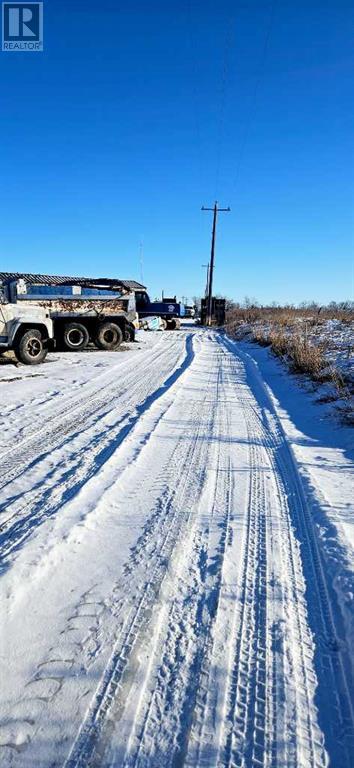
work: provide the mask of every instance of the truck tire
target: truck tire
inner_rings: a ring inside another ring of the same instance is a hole
[[[40,331],[36,329],[26,331],[19,339],[18,339],[14,350],[16,356],[19,361],[27,365],[34,365],[43,362],[46,356],[48,351],[46,347]]]
[[[162,326],[163,330],[167,330],[167,322],[165,318],[161,318]]]
[[[176,320],[173,318],[167,320],[167,330],[175,330],[176,328]]]
[[[97,347],[103,350],[113,350],[119,347],[123,340],[123,335],[122,331],[118,325],[114,323],[110,322],[105,322],[100,325],[97,332],[95,339],[95,343]]]
[[[88,345],[89,341],[89,334],[86,327],[80,323],[73,322],[71,323],[67,323],[64,328],[63,340],[65,348],[71,351],[81,351]]]

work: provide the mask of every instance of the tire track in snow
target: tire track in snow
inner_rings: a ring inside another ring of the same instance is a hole
[[[129,395],[135,390],[141,388],[141,382],[139,378],[139,360],[130,363],[124,377],[120,378],[118,385],[115,379],[111,379],[102,387],[95,388],[89,387],[89,391],[69,401],[62,409],[62,402],[57,413],[48,414],[49,420],[38,428],[38,424],[34,424],[27,432],[26,437],[4,453],[0,458],[0,490],[12,481],[17,478],[32,464],[48,452],[51,453],[56,446],[64,442],[66,437],[77,433],[79,428],[84,428],[91,417],[96,421],[102,416],[102,411],[109,410],[110,406],[118,396]],[[155,345],[145,364],[145,356],[141,362],[141,368],[144,363],[144,378],[153,375],[161,357],[165,355],[168,366],[173,367],[176,346],[179,353],[180,336],[173,345]]]
[[[149,601],[153,601],[159,578],[163,577],[167,564],[169,553],[189,511],[188,503],[185,507],[178,500],[181,494],[186,495],[185,485],[188,492],[189,476],[183,474],[184,465],[189,470],[193,464],[190,460],[192,454],[198,446],[198,435],[194,433],[194,417],[188,431],[193,439],[187,453],[184,446],[185,434],[181,435],[179,443],[173,446],[169,464],[166,470],[167,455],[164,450],[162,466],[152,486],[159,492],[156,502],[118,582],[114,586],[111,594],[103,600],[97,599],[94,587],[83,594],[62,632],[58,644],[51,647],[49,655],[43,659],[33,677],[27,681],[25,688],[37,708],[43,709],[46,688],[52,680],[51,670],[56,669],[56,690],[50,692],[50,703],[52,714],[61,704],[55,700],[62,695],[62,689],[70,677],[91,675],[90,667],[101,651],[100,647],[104,622],[108,617],[112,625],[112,616],[116,625],[112,639],[117,642],[120,635],[126,652],[130,642],[134,645],[140,621],[145,622],[145,610],[149,610]],[[143,414],[139,423],[138,441],[141,448],[132,463],[126,464],[118,482],[131,486],[130,475],[138,465],[146,463],[145,455],[151,455],[149,443],[154,440],[154,434],[162,417],[168,418],[168,410],[173,406],[173,393],[165,389],[166,405],[152,402],[152,410],[156,409],[159,418],[148,412]],[[145,434],[144,419],[149,436],[141,447],[141,434]],[[138,483],[142,499],[146,500],[146,487]],[[26,743],[28,747],[36,734],[29,733]],[[38,733],[39,725],[34,722],[31,727],[26,726],[27,730],[32,732],[35,726]],[[163,541],[163,548],[156,547],[155,537]],[[101,713],[109,700],[101,703]],[[199,401],[192,412],[200,410]],[[138,501],[135,497],[135,510],[138,511]],[[26,692],[23,699],[24,706],[27,699]],[[82,764],[86,766],[86,759],[84,755]],[[177,489],[172,481],[178,480]],[[148,586],[144,596],[144,585]],[[114,496],[117,491],[114,483]],[[127,582],[130,588],[127,595]],[[176,378],[177,391],[179,386]]]
[[[301,572],[290,573],[281,568],[277,574],[267,539],[278,549],[284,546],[284,532],[279,543],[279,532],[272,531],[270,519],[270,479],[276,470],[265,451],[262,433],[246,400],[242,405],[247,425],[250,456],[250,481],[247,531],[244,543],[244,563],[240,585],[240,612],[235,623],[236,651],[229,686],[230,695],[224,726],[226,741],[219,756],[218,765],[250,765],[324,766],[326,760],[314,706],[312,702],[315,678],[313,673],[311,639],[306,628],[306,612],[302,594]],[[212,659],[212,618],[206,619],[200,635],[194,633],[195,617],[198,607],[205,604],[205,577],[201,563],[205,562],[207,544],[201,530],[197,528],[187,561],[180,566],[176,601],[162,628],[163,645],[157,644],[156,653],[165,647],[163,661],[156,674],[156,682],[146,711],[145,704],[139,717],[143,724],[140,729],[134,725],[136,749],[132,746],[124,764],[127,768],[157,765],[209,765],[203,750],[198,749],[198,737],[203,738],[203,706],[199,706],[199,722],[192,724],[193,711],[205,698],[201,677],[207,678]],[[284,658],[290,649],[283,649],[276,654],[273,642],[283,641],[285,617],[277,611],[274,618],[271,612],[275,602],[274,589],[285,613],[293,600],[296,607],[293,623],[290,647],[296,642],[300,649],[299,658]],[[279,590],[278,577],[284,582],[292,575],[292,590]],[[217,567],[218,598],[221,590],[222,558]],[[296,687],[303,684],[305,679],[305,692],[297,702]],[[191,725],[196,747],[188,748]],[[279,491],[280,513],[284,504],[284,492]],[[289,686],[285,680],[295,675],[296,686]],[[287,542],[284,554],[289,561],[289,546]],[[118,764],[114,756],[109,765]],[[290,533],[288,529],[285,534],[286,542]],[[210,498],[210,488],[205,493]]]
[[[176,761],[182,766],[188,747],[188,740],[196,707],[201,705],[200,686],[202,677],[207,677],[207,659],[209,655],[209,634],[217,609],[221,585],[222,564],[229,531],[230,500],[228,451],[219,451],[218,441],[221,434],[224,440],[227,434],[227,412],[217,404],[223,397],[223,369],[220,361],[215,391],[213,396],[216,413],[212,435],[215,440],[211,448],[205,452],[204,460],[209,467],[193,525],[193,530],[185,541],[180,541],[180,552],[175,553],[175,564],[170,575],[170,584],[165,585],[164,603],[158,623],[159,627],[156,637],[154,659],[142,685],[146,691],[145,698],[136,716],[125,759],[122,764],[127,768],[150,765],[174,766]],[[104,764],[117,765],[117,759],[115,755]]]
[[[334,767],[351,767],[353,723],[349,689],[351,677],[345,648],[335,618],[335,598],[327,581],[317,535],[291,451],[269,398],[254,374],[247,380],[248,366],[232,344],[211,334],[204,334],[195,360],[175,389],[176,403],[171,402],[132,467],[126,470],[135,487],[130,498],[139,515],[148,512],[144,528],[107,603],[116,623],[113,652],[66,763],[66,768],[153,768],[170,766],[264,768],[325,768],[328,764],[327,748]],[[233,409],[242,415],[247,442],[248,502],[238,513],[243,525],[240,567],[233,562],[237,546],[232,546],[235,484],[230,477],[239,459],[234,451],[232,428]],[[83,596],[84,611],[89,613],[96,598]],[[50,682],[55,658],[42,664]],[[98,603],[92,610],[104,627],[105,616]],[[169,439],[164,445],[160,426],[165,422]],[[74,669],[81,656],[67,656]],[[144,471],[149,483],[149,497],[142,482]],[[81,609],[73,613],[74,624],[81,615]]]
[[[312,768],[327,765],[313,700],[316,681],[312,664],[312,646],[308,626],[299,552],[294,545],[285,492],[279,480],[275,481],[278,496],[275,508],[270,504],[273,475],[279,472],[273,461],[273,448],[269,451],[251,396],[240,400],[248,430],[250,487],[239,594],[239,610],[235,615],[232,661],[227,685],[226,706],[219,755],[217,764],[228,766],[298,766]],[[103,727],[110,706],[112,710],[109,726],[97,749],[93,747],[90,760],[86,749],[81,754],[81,762],[68,763],[68,767],[83,765],[123,765],[127,768],[144,768],[149,766],[206,765],[203,733],[209,671],[212,663],[213,643],[212,631],[222,587],[221,578],[225,546],[221,531],[225,531],[225,519],[215,540],[209,543],[209,527],[212,521],[217,489],[223,516],[228,516],[227,487],[229,470],[215,483],[213,495],[205,480],[206,499],[214,498],[203,525],[197,514],[194,518],[191,540],[180,538],[181,553],[185,547],[183,562],[177,562],[177,572],[171,574],[172,586],[166,584],[158,621],[159,631],[154,643],[153,657],[139,682],[144,690],[130,735],[127,756],[108,751],[114,728],[122,728],[120,700],[127,698],[127,689],[115,687],[102,721]],[[221,460],[221,431],[214,429],[211,434],[215,440],[218,468]],[[210,584],[207,580],[207,562],[214,557],[218,561]],[[220,370],[227,363],[233,368],[231,357],[219,352],[216,356]],[[283,557],[278,568],[272,559],[272,548]],[[208,597],[214,591],[214,612],[207,611]],[[131,646],[128,659],[133,677],[138,674],[138,667],[131,664]],[[158,593],[151,598],[151,606],[157,602]],[[270,522],[270,513],[275,513],[276,522]],[[220,419],[225,433],[225,415]],[[290,622],[289,635],[285,630],[286,622]],[[144,636],[144,625],[139,628],[139,634]],[[195,745],[189,746],[192,733]],[[301,651],[294,652],[294,643]],[[274,606],[280,598],[280,608]],[[145,630],[151,618],[149,613]],[[284,586],[288,579],[291,587]]]
[[[330,597],[316,531],[306,500],[297,468],[279,420],[255,366],[252,366],[254,392],[261,391],[258,401],[248,401],[248,417],[251,429],[261,442],[272,470],[271,478],[277,498],[283,530],[280,540],[283,564],[284,610],[285,619],[292,623],[290,637],[286,638],[288,642],[285,660],[288,665],[288,677],[294,675],[296,680],[290,695],[286,691],[286,701],[294,697],[299,702],[295,705],[296,721],[295,741],[292,752],[287,758],[290,765],[313,766],[328,764],[323,745],[323,733],[325,738],[325,746],[335,764],[350,768],[354,752],[353,731],[354,720],[350,692],[351,670],[346,653],[346,647],[339,641],[333,614],[336,599],[334,593]],[[291,745],[291,727],[292,713],[291,708],[285,716]],[[224,341],[225,346],[237,354],[237,350],[231,342]]]
[[[124,676],[129,663],[134,663],[135,648],[148,625],[164,579],[169,561],[177,540],[186,533],[194,508],[204,470],[204,454],[201,448],[200,436],[203,429],[208,435],[214,415],[206,401],[206,393],[201,401],[192,402],[189,414],[190,428],[190,443],[186,451],[185,436],[181,436],[173,450],[170,471],[165,479],[165,492],[157,500],[157,528],[150,529],[147,536],[143,535],[133,552],[131,560],[124,572],[123,580],[126,584],[126,577],[133,578],[133,585],[130,584],[130,603],[126,601],[120,604],[119,609],[126,616],[123,626],[118,634],[111,658],[77,739],[65,764],[65,768],[76,768],[89,765],[107,745],[107,735],[101,730],[107,728],[110,732],[110,723],[106,721],[113,705],[119,708],[119,698],[124,682]],[[138,564],[138,582],[134,582],[133,572]],[[160,544],[150,546],[152,540],[155,535]]]
[[[313,626],[315,646],[315,657],[320,661],[321,672],[318,676],[319,687],[317,698],[319,702],[320,724],[323,718],[324,711],[320,703],[325,704],[325,719],[323,723],[326,745],[330,752],[343,768],[351,768],[354,756],[354,726],[353,703],[351,695],[353,677],[346,649],[340,641],[327,588],[324,570],[312,521],[302,489],[299,476],[283,436],[279,433],[280,440],[276,458],[277,480],[289,498],[297,501],[290,506],[294,526],[301,531],[301,547],[303,570],[306,574],[307,608],[307,623]]]
[[[157,377],[155,370],[157,360],[155,356],[144,369],[144,377],[139,378],[139,371],[135,370],[125,383],[125,392],[117,399],[117,394],[95,414],[94,421],[104,428],[90,441],[90,451],[87,453],[87,444],[74,448],[74,435],[70,437],[73,448],[73,455],[66,459],[66,466],[63,473],[58,476],[57,467],[50,474],[51,480],[48,487],[40,479],[38,488],[24,493],[12,503],[6,503],[6,519],[0,527],[1,569],[6,568],[12,557],[39,525],[56,513],[65,502],[69,501],[88,480],[112,454],[135,425],[146,408],[172,385],[192,359],[192,337],[187,337],[186,346],[180,347],[180,342],[167,349],[164,358],[163,376]],[[34,450],[49,451],[35,434],[34,439]],[[84,401],[89,404],[88,419],[94,412],[95,400],[87,396]],[[110,414],[110,422],[114,413],[115,425],[104,423],[102,409]],[[54,426],[58,442],[62,442],[64,438],[58,427]],[[52,438],[50,429],[46,432],[48,444]],[[37,461],[46,459],[46,454],[37,456]],[[171,368],[176,370],[164,380]],[[104,391],[99,399],[102,404],[105,396]],[[85,421],[81,428],[86,429]],[[64,411],[65,421],[68,413]],[[57,417],[60,423],[61,414]],[[160,350],[158,357],[163,354]]]
[[[249,434],[250,452],[250,493],[247,532],[244,548],[244,564],[241,582],[241,612],[236,639],[235,654],[230,684],[229,705],[226,722],[232,723],[232,727],[226,735],[220,761],[222,765],[267,765],[310,766],[326,765],[326,761],[317,723],[316,713],[312,700],[314,693],[314,675],[311,662],[312,649],[303,597],[304,586],[301,582],[299,554],[293,552],[293,532],[290,527],[285,493],[276,477],[277,469],[268,454],[264,450],[264,435],[255,421],[252,403],[247,406],[247,400],[244,405]],[[282,556],[280,568],[272,559],[267,541],[271,536]],[[278,498],[270,504],[270,489],[266,482],[267,477],[275,482]],[[272,586],[280,585],[277,592],[278,608],[271,592]],[[277,530],[269,528],[271,516],[277,523]],[[290,638],[286,638],[287,626],[290,622]],[[276,646],[281,643],[281,653],[275,653]],[[301,688],[304,692],[299,701],[298,692]]]

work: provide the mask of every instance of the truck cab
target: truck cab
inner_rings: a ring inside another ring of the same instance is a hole
[[[180,318],[185,315],[184,305],[180,303],[176,300],[176,296],[172,298],[165,298],[160,302],[152,302],[147,292],[145,291],[136,291],[135,294],[136,308],[140,318],[151,316],[156,316],[162,318],[165,328],[169,330],[178,329],[180,326]]]
[[[10,302],[6,290],[3,286],[0,290],[0,353],[11,350],[20,362],[29,365],[41,363],[45,358],[49,348],[53,342],[53,324],[47,312],[39,307],[35,306],[27,307]]]

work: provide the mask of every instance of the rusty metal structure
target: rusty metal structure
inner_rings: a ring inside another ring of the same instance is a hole
[[[0,272],[0,287],[2,291],[3,301],[12,303],[25,310],[36,307],[40,311],[45,311],[53,322],[55,343],[60,347],[78,351],[85,348],[90,341],[101,349],[114,349],[124,340],[133,340],[138,323],[138,316],[136,310],[136,291],[146,288],[135,281],[104,278],[93,278],[45,275],[29,273],[18,273]]]
[[[58,286],[64,286],[73,285],[100,290],[105,290],[120,291],[127,293],[146,290],[146,286],[143,285],[134,280],[129,280],[114,278],[106,278],[48,275],[32,273],[8,272],[0,272],[0,283],[6,283],[12,281],[24,280],[27,285]]]
[[[201,304],[201,325],[210,325],[221,326],[225,324],[226,310],[226,304],[225,299],[223,299],[212,297],[211,304],[209,304],[209,299],[207,297],[202,299]],[[210,308],[211,313],[208,312]]]

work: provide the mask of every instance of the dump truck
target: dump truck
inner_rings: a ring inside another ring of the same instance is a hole
[[[22,306],[16,303],[10,303],[0,286],[0,354],[9,351],[13,351],[18,361],[28,365],[38,364],[44,361],[48,351],[55,346],[53,323],[48,311],[35,305],[31,306]]]
[[[139,319],[147,318],[153,316],[162,318],[163,325],[166,330],[174,330],[180,328],[180,319],[185,316],[185,309],[183,304],[177,302],[176,297],[170,298],[166,298],[162,296],[162,302],[152,302],[146,290],[136,290],[135,293],[136,308],[139,315]]]
[[[128,341],[134,340],[135,331],[138,326],[138,316],[136,311],[135,294],[128,284],[118,280],[62,277],[58,276],[32,275],[21,276],[17,273],[0,273],[4,293],[8,302],[29,311],[35,307],[46,312],[53,325],[53,333],[57,348],[78,351],[83,350],[91,341],[101,350],[112,350],[118,348],[123,340]]]

